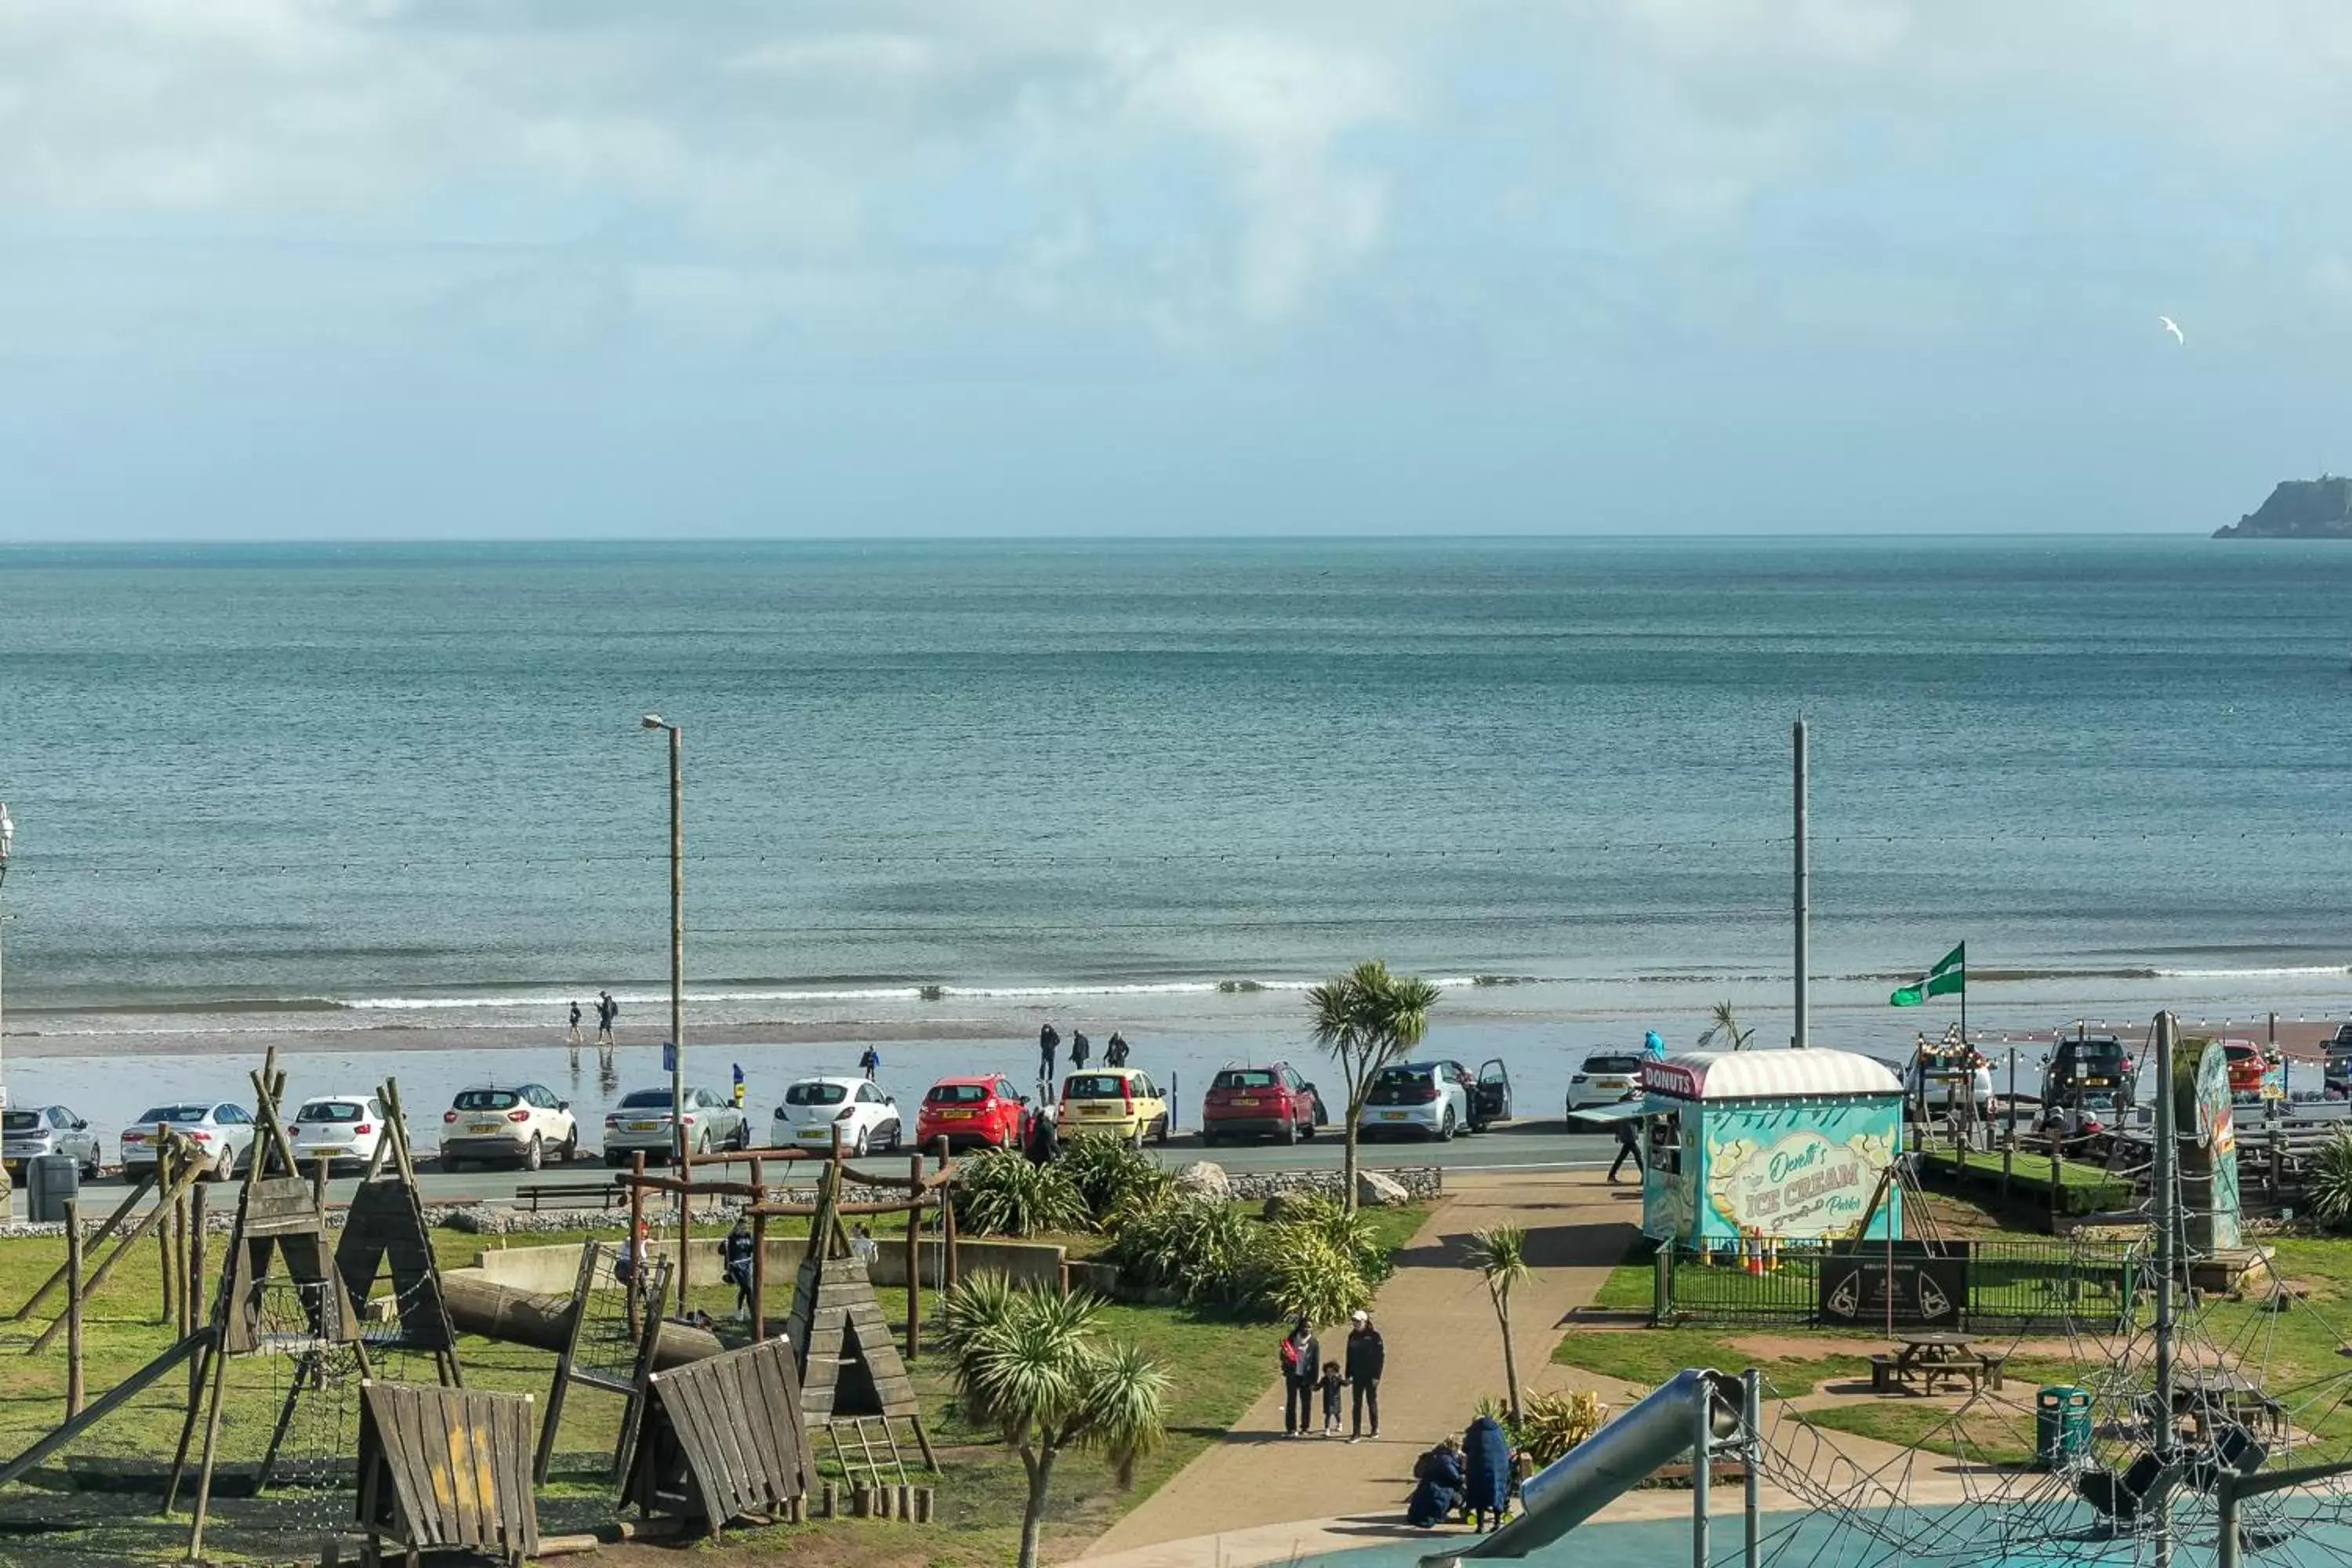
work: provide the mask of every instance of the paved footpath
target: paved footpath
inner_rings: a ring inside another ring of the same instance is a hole
[[[1639,1187],[1604,1184],[1599,1172],[1469,1173],[1449,1178],[1449,1195],[1402,1254],[1371,1310],[1387,1342],[1387,1371],[1381,1385],[1382,1435],[1377,1443],[1283,1436],[1283,1392],[1274,1377],[1277,1329],[1266,1336],[1267,1389],[1226,1436],[1089,1547],[1084,1560],[1130,1568],[1198,1562],[1201,1537],[1238,1533],[1230,1560],[1261,1560],[1244,1542],[1291,1521],[1335,1518],[1349,1545],[1400,1533],[1413,1459],[1444,1436],[1464,1429],[1480,1395],[1502,1392],[1504,1376],[1498,1331],[1484,1284],[1464,1254],[1471,1232],[1507,1222],[1527,1226],[1533,1277],[1513,1293],[1515,1337],[1523,1385],[1530,1391],[1562,1385],[1572,1374],[1548,1363],[1566,1313],[1591,1301],[1633,1237],[1639,1216]],[[1327,1359],[1343,1359],[1344,1326],[1324,1331]],[[1176,1555],[1150,1549],[1188,1542]]]

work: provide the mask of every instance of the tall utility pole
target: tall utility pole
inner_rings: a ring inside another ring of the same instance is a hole
[[[5,1110],[7,1103],[5,1070],[5,909],[0,909],[0,1110]],[[0,887],[4,887],[11,857],[15,826],[5,802],[0,802]],[[4,1205],[9,1189],[5,1171],[0,1171],[0,1205]]]
[[[667,731],[669,770],[670,947],[670,1050],[674,1170],[681,1181],[691,1180],[687,1160],[688,1143],[683,1089],[683,907],[681,727],[666,722],[658,714],[647,713],[641,721],[645,730]],[[686,1310],[688,1281],[688,1242],[687,1197],[681,1193],[677,1277],[680,1311]]]
[[[1794,980],[1792,1047],[1802,1048],[1809,1045],[1809,870],[1807,811],[1808,778],[1808,732],[1806,721],[1800,718],[1792,726],[1793,850],[1792,879],[1793,951]]]
[[[2175,1062],[2178,1037],[2178,1019],[2168,1011],[2159,1014],[2155,1021],[2156,1070],[2153,1176],[2158,1225],[2155,1331],[2154,1405],[2157,1416],[2156,1457],[2168,1468],[2174,1463],[2178,1440],[2174,1426],[2174,1290],[2180,1234],[2179,1187],[2178,1173],[2179,1110],[2175,1101]],[[2173,1546],[2170,1497],[2168,1489],[2159,1507],[2155,1535],[2155,1557],[2159,1568],[2170,1568]]]

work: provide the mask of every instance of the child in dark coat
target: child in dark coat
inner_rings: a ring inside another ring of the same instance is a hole
[[[1338,1436],[1340,1430],[1341,1392],[1345,1383],[1339,1361],[1325,1361],[1319,1381],[1325,1436]]]

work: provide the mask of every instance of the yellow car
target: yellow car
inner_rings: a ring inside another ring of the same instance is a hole
[[[1057,1116],[1059,1135],[1089,1134],[1113,1136],[1139,1148],[1147,1137],[1163,1145],[1169,1137],[1170,1113],[1166,1100],[1147,1073],[1139,1069],[1126,1068],[1071,1073],[1063,1081]]]

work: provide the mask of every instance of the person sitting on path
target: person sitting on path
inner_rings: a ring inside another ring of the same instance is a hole
[[[1318,1383],[1320,1391],[1323,1420],[1323,1435],[1328,1437],[1339,1436],[1340,1426],[1341,1393],[1345,1381],[1339,1362],[1325,1361]]]
[[[1509,1447],[1499,1423],[1491,1415],[1481,1415],[1468,1426],[1464,1444],[1464,1510],[1474,1528],[1482,1531],[1500,1526],[1507,1510],[1512,1477]]]
[[[1619,1179],[1619,1171],[1629,1157],[1633,1163],[1637,1177],[1643,1174],[1643,1169],[1640,1149],[1641,1126],[1640,1119],[1629,1117],[1619,1120],[1615,1130],[1619,1146],[1615,1158],[1608,1171],[1607,1181],[1614,1184]]]
[[[1056,1058],[1061,1039],[1058,1032],[1049,1021],[1041,1027],[1039,1037],[1039,1082],[1050,1086],[1055,1078]]]
[[[868,1045],[861,1056],[859,1064],[866,1082],[875,1080],[882,1061],[875,1046]]]
[[[1299,1437],[1307,1434],[1314,1415],[1313,1401],[1320,1375],[1321,1358],[1319,1344],[1307,1318],[1299,1316],[1280,1346],[1279,1358],[1286,1393],[1286,1435]]]
[[[1123,1068],[1128,1063],[1130,1047],[1120,1033],[1115,1030],[1106,1044],[1106,1065],[1113,1069]]]
[[[1433,1529],[1444,1523],[1461,1504],[1465,1481],[1457,1438],[1449,1437],[1422,1457],[1413,1467],[1416,1485],[1407,1505],[1407,1522],[1419,1529]]]
[[[1070,1059],[1074,1070],[1083,1071],[1087,1067],[1090,1057],[1090,1042],[1082,1030],[1074,1030],[1070,1040]]]
[[[1364,1437],[1367,1413],[1370,1418],[1370,1436],[1376,1441],[1380,1434],[1379,1384],[1384,1371],[1384,1342],[1367,1311],[1360,1309],[1352,1314],[1351,1326],[1345,1351],[1345,1378],[1351,1390],[1351,1444]]]
[[[749,1218],[740,1214],[722,1243],[722,1278],[736,1288],[737,1306],[733,1315],[736,1321],[747,1321],[751,1314],[754,1240]]]

